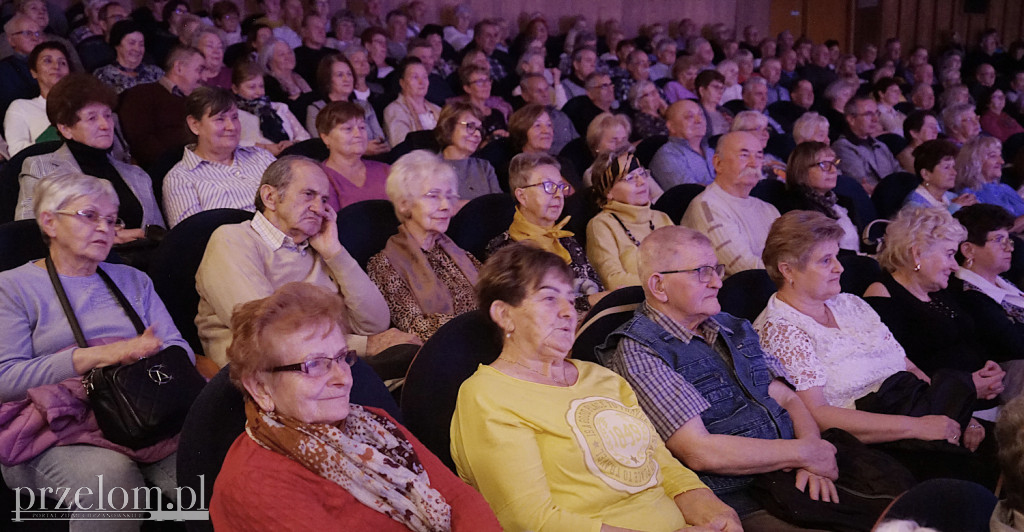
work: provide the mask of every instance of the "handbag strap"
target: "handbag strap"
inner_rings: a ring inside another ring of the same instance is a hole
[[[88,344],[81,329],[80,325],[71,307],[68,299],[51,258],[47,256],[44,261],[52,284],[66,316],[79,347],[86,348]],[[104,282],[132,323],[138,334],[142,334],[146,329],[140,317],[114,282],[102,268],[97,267],[97,273]]]

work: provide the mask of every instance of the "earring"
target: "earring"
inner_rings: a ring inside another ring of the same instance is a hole
[[[506,331],[505,333],[505,337],[506,339],[510,339],[512,335],[512,332],[510,331]]]
[[[963,267],[970,268],[973,266],[973,258],[967,258]]]
[[[913,269],[914,272],[919,272],[921,269],[921,265],[920,263],[916,263],[914,268]]]

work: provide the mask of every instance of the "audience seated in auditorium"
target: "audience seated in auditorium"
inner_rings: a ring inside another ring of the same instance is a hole
[[[41,179],[55,175],[83,173],[109,181],[113,186],[119,201],[118,217],[124,221],[124,227],[116,231],[115,243],[120,244],[145,237],[147,226],[164,226],[163,217],[155,199],[150,178],[141,168],[124,163],[110,156],[115,134],[115,122],[112,111],[117,97],[110,88],[90,75],[81,73],[67,75],[51,89],[47,102],[47,115],[62,137],[64,144],[54,152],[30,157],[24,161],[19,179],[20,186],[16,219],[32,218],[34,213],[35,188]]]
[[[798,145],[805,142],[819,142],[829,146],[831,145],[829,134],[830,125],[827,119],[816,112],[810,111],[801,115],[792,126],[792,136],[795,144]]]
[[[181,160],[170,169],[162,182],[164,213],[170,227],[199,212],[221,208],[228,208],[255,211],[254,199],[264,171],[274,160],[274,156],[262,148],[239,146],[241,123],[233,95],[226,90],[215,87],[199,87],[190,94],[186,101],[188,127],[198,140],[196,144],[185,147]]]
[[[17,14],[24,15],[33,20],[41,30],[40,42],[56,41],[63,45],[67,51],[69,66],[75,71],[82,71],[82,65],[73,45],[69,40],[65,38],[66,22],[59,19],[56,26],[51,26],[50,19],[49,6],[45,0],[16,0],[13,4]],[[8,57],[14,53],[11,42],[6,37],[6,33],[0,36],[0,60]],[[63,29],[59,29],[60,22],[64,23]]]
[[[400,223],[398,234],[391,237],[382,251],[370,259],[366,267],[370,277],[380,289],[390,309],[392,322],[397,329],[414,334],[425,341],[453,317],[477,308],[473,290],[480,264],[476,258],[456,245],[445,233],[459,201],[457,178],[454,171],[436,155],[420,150],[404,155],[391,167],[387,180],[387,191]]]
[[[585,79],[586,95],[572,97],[565,105],[562,110],[569,116],[577,130],[581,135],[585,133],[591,121],[602,113],[611,112],[613,103],[615,99],[614,85],[609,75],[595,71]]]
[[[909,114],[904,122],[904,136],[908,143],[906,147],[896,156],[902,170],[911,173],[915,173],[913,151],[924,142],[937,139],[939,132],[939,124],[935,116],[927,111],[915,110]]]
[[[899,85],[899,81],[894,78],[882,78],[872,87],[872,94],[877,103],[881,128],[881,134],[893,134],[902,136],[904,132],[903,124],[907,116],[895,108],[901,102],[903,95]]]
[[[471,104],[476,110],[477,114],[481,117],[482,137],[481,145],[485,145],[497,138],[508,136],[508,121],[512,111],[511,106],[499,97],[493,96],[491,88],[493,83],[488,69],[479,66],[467,65],[458,69],[458,75],[464,95],[455,100]]]
[[[731,132],[720,138],[713,160],[716,174],[715,180],[691,202],[684,215],[681,224],[706,234],[713,242],[716,254],[725,266],[725,275],[729,276],[741,271],[765,267],[761,257],[770,224],[779,216],[779,211],[773,206],[759,199],[750,196],[750,192],[760,180],[764,156],[760,141],[755,135],[745,132]]]
[[[482,141],[482,121],[476,108],[467,103],[455,102],[446,106],[442,111],[435,131],[443,160],[454,170],[458,185],[457,189],[460,199],[460,206],[469,200],[484,195],[502,192],[493,167],[489,161],[473,156]]]
[[[496,82],[500,82],[512,72],[513,68],[512,61],[507,52],[497,49],[500,39],[501,30],[497,20],[493,19],[483,19],[474,26],[472,42],[467,46],[467,50],[480,50],[486,55],[491,71],[491,77]]]
[[[977,96],[978,109],[981,109],[980,126],[982,131],[1004,142],[1013,134],[1024,133],[1024,129],[1019,122],[1004,111],[1006,104],[1005,94],[1001,88],[988,88],[979,92]]]
[[[289,283],[265,298],[245,303],[232,315],[233,337],[228,350],[232,382],[246,396],[246,430],[232,444],[217,478],[209,513],[217,529],[251,529],[287,519],[288,526],[304,528],[463,530],[500,530],[498,523],[481,495],[457,478],[444,464],[383,410],[349,403],[353,376],[350,367],[358,359],[344,337],[350,321],[343,302],[322,288],[304,283]]]
[[[1005,209],[1016,218],[1013,233],[1024,233],[1024,201],[1011,186],[1001,182],[1002,168],[1005,163],[1002,156],[1002,146],[997,138],[980,136],[964,144],[956,158],[956,191],[961,194],[972,193],[980,203],[997,205]]]
[[[196,323],[205,354],[221,367],[228,362],[226,351],[231,339],[230,320],[235,305],[267,296],[288,282],[308,282],[339,294],[344,301],[347,317],[347,344],[361,356],[371,356],[394,344],[419,341],[411,335],[388,329],[390,319],[387,304],[380,292],[359,265],[340,244],[337,234],[336,213],[328,204],[330,186],[327,177],[314,160],[289,155],[274,162],[263,175],[256,201],[257,212],[252,221],[218,227],[211,237],[196,275],[196,288],[200,296]]]
[[[478,283],[479,303],[504,334],[502,352],[490,365],[482,365],[461,385],[452,422],[451,453],[460,476],[479,491],[493,508],[504,529],[537,530],[547,526],[568,530],[612,530],[616,527],[651,530],[676,530],[692,524],[739,530],[737,513],[722,502],[690,471],[673,458],[639,406],[637,398],[624,379],[597,364],[569,359],[577,315],[573,305],[573,272],[558,256],[521,243],[500,251],[485,265]],[[630,445],[613,435],[621,431],[634,435]],[[569,456],[590,456],[591,460],[565,459]],[[634,486],[625,490],[615,486]]]
[[[670,72],[671,81],[668,81],[664,86],[664,90],[666,102],[670,104],[683,99],[697,99],[696,89],[694,83],[700,70],[697,64],[698,59],[691,55],[684,55],[677,58]]]
[[[323,57],[334,52],[334,50],[326,47],[327,33],[327,21],[315,13],[307,13],[303,18],[301,30],[302,45],[294,49],[296,60],[295,72],[304,79],[309,86],[313,87],[317,85],[316,78],[317,68]]]
[[[286,103],[275,101],[266,94],[264,82],[269,78],[259,66],[253,63],[246,62],[237,64],[233,70],[231,87],[239,113],[242,129],[240,145],[249,147],[255,146],[266,150],[277,156],[286,148],[297,142],[309,139],[310,135],[291,111]]]
[[[667,126],[669,133],[668,141],[658,149],[650,163],[652,176],[664,191],[679,184],[692,183],[707,185],[714,180],[715,174],[713,158],[715,151],[708,146],[706,138],[707,121],[699,105],[691,100],[680,100],[669,107],[666,113]]]
[[[593,195],[601,211],[587,224],[587,252],[588,258],[605,287],[609,290],[642,284],[637,272],[638,248],[645,237],[658,228],[674,224],[671,218],[663,212],[651,209],[650,174],[640,163],[635,155],[625,147],[609,153],[600,155],[590,170],[593,182]]]
[[[99,23],[102,33],[88,37],[76,44],[76,49],[86,72],[92,73],[100,67],[109,64],[115,60],[116,52],[109,43],[113,27],[116,23],[128,18],[128,12],[126,8],[116,1],[111,1],[98,10]]]
[[[770,139],[770,124],[768,115],[752,110],[746,110],[738,113],[733,120],[730,131],[744,131],[753,134],[759,138],[762,150],[766,148]],[[773,154],[765,152],[761,170],[763,178],[781,181],[786,181],[786,163]]]
[[[571,70],[562,78],[561,83],[566,93],[567,101],[578,96],[583,96],[587,94],[586,79],[595,71],[597,64],[597,55],[596,50],[584,47],[578,47],[572,54]]]
[[[574,237],[573,233],[562,228],[569,222],[568,217],[560,220],[566,197],[572,190],[571,186],[562,176],[559,161],[543,152],[517,154],[509,163],[509,187],[517,205],[513,221],[509,230],[491,240],[487,246],[487,254],[491,255],[501,248],[518,241],[529,241],[540,248],[554,253],[571,266],[574,276],[572,286],[575,308],[582,315],[606,294],[599,278],[587,259],[584,249]]]
[[[60,139],[59,135],[46,115],[46,98],[54,85],[70,73],[64,46],[57,41],[47,41],[35,47],[28,57],[30,72],[38,83],[40,95],[34,98],[14,100],[8,108],[4,120],[4,137],[8,144],[9,153],[12,157],[25,148],[38,142]]]
[[[122,93],[118,109],[125,135],[134,157],[142,167],[149,167],[172,150],[178,150],[194,139],[187,127],[185,99],[200,83],[204,62],[204,58],[198,50],[189,47],[177,46],[168,55],[167,66],[164,76],[156,82],[138,85]]]
[[[546,111],[552,122],[553,136],[550,153],[557,154],[571,141],[580,136],[569,116],[551,103],[551,87],[543,76],[538,74],[524,74],[520,80],[521,96],[525,104],[539,104],[544,105]]]
[[[877,105],[872,98],[865,96],[855,96],[846,103],[844,111],[845,120],[849,128],[839,139],[833,142],[832,147],[840,161],[839,169],[842,174],[855,179],[870,193],[882,178],[900,170],[899,164],[887,146],[876,138],[881,132]]]
[[[851,219],[849,212],[852,207],[847,198],[837,196],[835,189],[838,177],[838,160],[834,152],[827,144],[822,142],[809,141],[798,144],[789,157],[786,184],[789,206],[795,209],[820,212],[837,223],[844,233],[838,240],[840,249],[856,252],[860,251],[860,236],[857,227]]]
[[[191,39],[191,45],[201,52],[204,58],[204,65],[200,83],[206,86],[211,86],[229,90],[231,86],[232,69],[225,65],[224,58],[226,44],[223,32],[215,27],[203,25],[195,31]]]
[[[274,102],[290,103],[295,102],[302,95],[311,92],[309,84],[295,71],[296,63],[295,54],[288,44],[279,39],[273,39],[264,44],[259,53],[258,62],[265,72],[264,81],[268,98]]]
[[[396,70],[401,90],[396,100],[388,105],[384,111],[384,128],[391,147],[395,147],[404,140],[409,133],[415,131],[431,130],[436,126],[441,108],[425,99],[429,84],[428,72],[420,60],[414,57],[408,57],[401,62]]]
[[[952,192],[956,181],[956,156],[959,150],[951,142],[944,140],[932,140],[923,143],[915,149],[913,153],[915,172],[922,182],[917,188],[906,197],[904,204],[926,207],[942,207],[953,213],[965,206],[977,203],[977,199],[971,192],[958,195]]]
[[[141,25],[131,20],[123,20],[116,23],[110,31],[109,43],[113,48],[116,54],[114,62],[101,67],[93,72],[98,79],[109,85],[119,94],[137,85],[157,82],[164,74],[164,70],[154,65],[144,63],[145,53],[145,36]]]
[[[667,104],[661,95],[659,89],[653,82],[642,80],[634,83],[630,89],[628,103],[633,112],[634,134],[638,140],[656,136],[665,136],[669,134],[666,124],[666,119],[663,115],[667,109]]]
[[[446,63],[429,40],[417,37],[409,40],[407,44],[407,57],[415,57],[419,59],[427,70],[429,82],[426,99],[432,103],[442,106],[451,98],[455,96],[455,92],[446,79],[447,76],[439,73],[438,66]],[[389,77],[388,84],[394,91],[398,90],[397,74],[393,73]],[[448,71],[443,66],[441,70]]]
[[[317,135],[316,120],[319,112],[328,103],[333,102],[348,101],[358,104],[364,111],[367,139],[366,155],[377,155],[387,152],[390,148],[384,135],[383,129],[371,104],[365,99],[358,98],[356,94],[356,81],[354,65],[341,53],[331,53],[322,58],[317,68],[316,81],[316,89],[323,98],[312,103],[307,108],[305,118],[306,129],[312,135]]]
[[[359,201],[387,199],[385,187],[389,166],[384,163],[363,158],[367,151],[368,141],[368,133],[363,108],[356,103],[345,101],[330,102],[318,114],[316,123],[319,137],[327,147],[330,156],[321,165],[330,183],[329,205],[336,211]]]
[[[41,43],[41,29],[35,21],[25,15],[17,14],[4,24],[4,33],[14,53],[0,61],[0,113],[5,114],[9,105],[14,101],[20,99],[31,99],[39,95],[39,88],[36,80],[32,77],[27,59],[34,48]]]
[[[724,76],[716,70],[705,70],[700,73],[695,80],[695,86],[707,125],[705,136],[706,141],[714,136],[721,135],[728,132],[732,119],[732,114],[725,108],[721,106],[725,80]]]

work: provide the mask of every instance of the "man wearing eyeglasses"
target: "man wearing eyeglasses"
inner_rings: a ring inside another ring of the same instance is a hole
[[[82,70],[82,65],[74,47],[69,40],[58,35],[59,30],[52,28],[47,4],[45,0],[16,0],[14,3],[17,13],[29,17],[43,30],[39,42],[56,41],[61,43],[68,51],[67,59],[72,72]],[[12,55],[14,51],[8,39],[0,37],[0,59],[4,59]],[[58,20],[53,24],[58,24],[62,22],[66,31],[66,21]]]
[[[855,96],[845,105],[844,112],[849,130],[831,145],[837,157],[841,159],[840,173],[858,180],[869,194],[883,177],[902,170],[893,154],[885,144],[875,138],[882,130],[879,120],[879,113],[876,102],[869,96]]]
[[[39,95],[39,89],[36,81],[30,73],[27,57],[34,47],[41,42],[42,30],[34,20],[22,14],[17,14],[4,25],[4,31],[6,38],[14,53],[0,62],[0,116],[4,116],[10,103],[17,99],[30,99]]]
[[[562,111],[570,117],[577,131],[581,136],[585,135],[590,122],[600,114],[606,112],[611,112],[615,101],[615,87],[611,77],[606,73],[594,72],[587,77],[585,82],[586,94],[572,98],[563,106]]]
[[[636,393],[640,404],[673,455],[700,475],[702,481],[738,513],[746,530],[802,530],[769,515],[749,494],[754,475],[792,469],[793,489],[800,490],[819,505],[831,505],[839,501],[833,481],[839,477],[834,445],[821,439],[816,422],[796,394],[779,379],[785,371],[761,350],[756,332],[747,321],[722,312],[717,298],[724,270],[709,239],[701,233],[678,225],[656,229],[639,245],[638,270],[646,298],[631,320],[611,334],[596,351],[601,362],[624,377]]]

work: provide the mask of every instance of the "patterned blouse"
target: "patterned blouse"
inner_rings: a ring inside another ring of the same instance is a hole
[[[138,85],[155,82],[164,76],[164,71],[155,65],[141,64],[136,68],[132,70],[126,69],[115,62],[100,68],[94,72],[95,77],[114,88],[115,92],[119,94],[126,90]],[[128,72],[134,72],[136,76],[131,76]]]
[[[454,307],[454,314],[425,314],[420,307],[407,281],[397,272],[383,252],[372,257],[367,264],[367,271],[370,278],[380,289],[388,305],[391,315],[392,324],[400,330],[415,334],[425,341],[443,325],[456,316],[477,308],[473,286],[455,263],[439,245],[435,244],[430,250],[424,251],[427,261],[437,277],[449,289]],[[482,265],[475,257],[466,253],[478,270]]]

